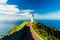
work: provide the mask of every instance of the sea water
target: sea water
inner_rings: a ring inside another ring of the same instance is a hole
[[[57,30],[60,30],[60,20],[36,20],[39,22],[49,27],[54,28]]]
[[[0,35],[4,35],[5,34],[10,30],[12,29],[10,28],[13,28],[19,25],[24,21],[27,21],[25,20],[7,20],[9,21],[4,20],[0,20]],[[34,20],[41,23],[49,27],[56,28],[54,29],[60,30],[60,20]]]
[[[7,20],[9,21],[5,20],[0,20],[0,35],[4,35],[5,34],[10,30],[15,27],[19,25],[24,21],[22,20]]]

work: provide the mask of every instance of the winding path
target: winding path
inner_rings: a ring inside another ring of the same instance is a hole
[[[42,40],[36,33],[32,28],[32,24],[30,23],[28,23],[28,25],[30,28],[30,30],[34,39],[35,40]]]
[[[35,32],[32,28],[31,22],[30,24],[28,21],[28,27],[26,32],[22,39],[23,40],[42,40]]]

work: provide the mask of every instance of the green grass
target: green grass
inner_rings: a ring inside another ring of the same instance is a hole
[[[18,26],[11,29],[7,34],[8,35],[13,34],[13,33],[18,31],[22,29],[23,27],[24,29],[24,26],[29,22],[24,21],[26,22],[24,22]]]
[[[36,32],[43,40],[56,40],[56,37],[55,37],[56,34],[59,34],[59,31],[54,29],[54,28],[50,28],[40,23],[37,22],[32,22],[32,23],[30,22],[32,24],[32,27],[34,31]],[[28,22],[25,21],[25,22],[24,22],[18,26],[13,28],[7,33],[7,35],[13,34],[14,32],[16,32],[24,28],[25,25],[28,25]],[[51,31],[53,33],[52,35],[50,34]],[[57,32],[58,32],[58,33]],[[48,35],[49,34],[49,35]],[[53,36],[54,35],[54,36]]]
[[[38,29],[34,28],[33,28],[36,33],[44,40],[47,40],[47,38],[42,35]]]
[[[37,22],[34,22],[32,23],[33,29],[43,40],[53,40],[53,39],[56,40],[56,38],[53,36],[52,35],[48,35],[48,32],[45,31],[44,27],[46,27],[47,29],[49,29],[49,27],[45,26]],[[52,29],[50,28],[52,30],[56,31],[55,29]],[[39,27],[38,26],[39,26]],[[38,28],[37,27],[38,27]],[[47,30],[48,31],[48,30]]]

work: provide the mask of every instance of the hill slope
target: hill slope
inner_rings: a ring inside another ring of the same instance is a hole
[[[18,26],[11,29],[1,40],[21,40],[22,37],[26,31],[26,24],[29,22],[23,22],[22,24]]]
[[[60,40],[60,31],[57,30],[53,28],[51,28],[43,24],[37,22],[33,22],[32,24],[31,22],[33,30],[41,37],[42,37],[43,40]],[[23,22],[22,24],[10,30],[6,35],[6,36],[3,37],[2,40],[6,40],[4,39],[9,40],[19,40],[23,37],[21,36],[25,36],[22,34],[25,34],[27,29],[28,22]],[[29,28],[28,29],[29,31]],[[28,33],[28,35],[29,35],[29,34]]]
[[[37,22],[33,22],[32,25],[33,28],[36,33],[41,37],[43,38],[41,39],[48,40],[60,40],[60,36],[58,35],[60,35],[60,31],[57,30],[53,28],[51,28],[47,26]]]
[[[24,22],[18,26],[11,29],[7,34],[8,35],[13,34],[13,33],[18,31],[22,29],[23,27],[24,29],[24,26],[29,22],[24,21],[26,22]]]

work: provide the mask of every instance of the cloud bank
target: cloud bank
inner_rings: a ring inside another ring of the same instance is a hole
[[[32,11],[33,11],[35,10],[31,10],[25,9],[27,10],[22,10],[18,9],[16,5],[10,5],[6,2],[9,0],[0,0],[0,19],[9,20],[16,20],[21,19],[19,20],[23,19],[22,20],[26,19],[24,20],[30,19],[30,16],[29,16]]]
[[[8,0],[0,0],[0,4],[5,3],[7,3]]]
[[[35,10],[31,10],[25,9],[27,10],[22,10],[18,9],[16,5],[9,5],[4,3],[7,3],[8,0],[0,0],[0,19],[5,19],[3,20],[8,19],[8,20],[12,19],[17,20],[18,19],[22,20],[20,19],[25,20],[30,19],[30,16],[29,16],[31,13],[32,12]],[[42,20],[40,19],[45,20],[60,20],[60,9],[59,11],[48,13],[42,15],[38,14],[33,14],[35,19],[39,19]]]
[[[60,9],[59,11],[48,13],[42,15],[36,14],[35,15],[35,19],[39,19],[46,20],[60,20]]]

